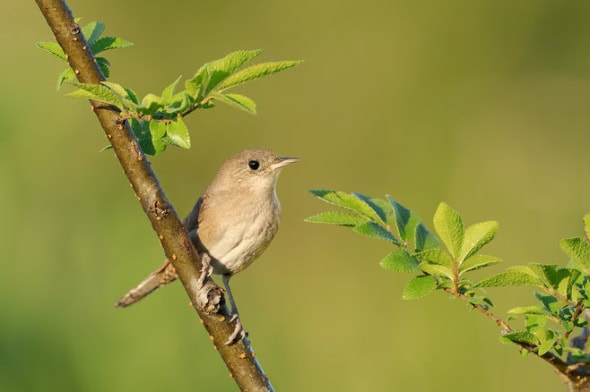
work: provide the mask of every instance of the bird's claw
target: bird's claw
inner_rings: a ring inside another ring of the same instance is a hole
[[[206,253],[200,254],[202,266],[201,273],[197,282],[197,286],[199,289],[203,287],[206,280],[211,275],[213,271],[213,267],[211,265],[210,260],[210,256]]]
[[[234,330],[225,343],[226,346],[232,345],[243,339],[247,336],[247,333],[243,327],[243,326],[238,315],[239,314],[233,314],[230,320],[230,323],[235,321],[235,326]]]

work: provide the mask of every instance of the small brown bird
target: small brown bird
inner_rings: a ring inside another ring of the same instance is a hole
[[[245,336],[229,284],[230,278],[250,265],[260,256],[270,243],[278,230],[280,218],[280,205],[276,193],[276,182],[282,168],[299,159],[279,157],[271,151],[263,149],[248,149],[233,156],[223,163],[214,179],[183,222],[195,247],[204,261],[208,261],[213,274],[221,275],[230,301],[232,317],[236,324],[234,332],[226,344],[231,344],[239,337]],[[163,265],[117,302],[115,306],[126,307],[140,300],[158,288],[177,279],[176,271],[167,259]]]

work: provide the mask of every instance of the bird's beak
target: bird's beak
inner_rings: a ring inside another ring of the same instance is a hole
[[[299,158],[291,157],[277,157],[276,161],[270,167],[274,170],[278,169],[295,162],[299,161]]]

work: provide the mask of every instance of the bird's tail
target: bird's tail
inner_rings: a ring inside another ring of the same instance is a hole
[[[118,307],[126,307],[135,303],[157,289],[177,279],[177,275],[175,269],[167,259],[164,264],[150,275],[138,285],[123,296],[115,305]]]

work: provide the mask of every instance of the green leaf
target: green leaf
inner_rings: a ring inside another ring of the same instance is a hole
[[[459,273],[462,274],[466,272],[482,268],[496,264],[502,261],[500,258],[494,256],[484,255],[474,255],[462,263],[459,269]]]
[[[563,251],[583,269],[587,273],[585,274],[590,274],[590,244],[581,238],[569,238],[561,240],[560,245]]]
[[[434,227],[439,237],[446,246],[452,256],[457,259],[461,250],[464,236],[464,232],[462,220],[458,213],[445,203],[441,202],[436,211],[434,217]]]
[[[498,229],[498,222],[494,221],[486,221],[469,226],[464,233],[462,246],[460,255],[458,259],[460,263],[474,254],[493,239]]]
[[[182,76],[179,76],[178,78],[164,89],[162,93],[161,98],[163,102],[167,103],[171,101],[174,94],[175,89]]]
[[[167,124],[167,129],[166,133],[173,145],[183,148],[189,149],[191,144],[188,129],[182,119],[179,116],[176,120],[171,122]]]
[[[530,263],[529,267],[543,283],[546,287],[554,289],[558,289],[561,282],[565,279],[569,279],[570,273],[568,269],[562,268],[558,268],[558,266],[554,264],[552,265],[539,264],[535,263]]]
[[[105,78],[111,77],[110,76],[110,64],[108,60],[106,58],[98,56],[99,57],[95,57],[96,62]]]
[[[395,237],[388,231],[380,225],[371,221],[369,221],[362,224],[353,227],[353,231],[366,236],[373,238],[385,240],[393,243],[397,245],[400,244]]]
[[[350,194],[365,202],[377,215],[379,219],[378,220],[382,223],[387,224],[392,217],[387,215],[392,215],[392,210],[390,209],[388,204],[383,200],[376,198],[374,198],[354,192]]]
[[[552,295],[547,294],[538,292],[533,293],[541,302],[544,306],[547,311],[554,315],[559,317],[561,309],[563,308],[563,304],[555,297]]]
[[[91,47],[92,49],[92,53],[95,55],[104,51],[109,50],[128,47],[133,45],[133,43],[118,37],[102,37],[97,40]]]
[[[132,90],[124,87],[116,83],[104,81],[101,83],[111,89],[114,93],[118,95],[123,99],[123,103],[126,108],[130,108],[135,110],[137,105],[139,104],[137,96]]]
[[[59,90],[62,85],[66,82],[68,82],[76,79],[76,75],[71,67],[69,67],[62,71],[58,77],[57,84],[57,90]]]
[[[309,190],[313,195],[326,202],[346,209],[354,211],[366,216],[372,220],[378,222],[382,221],[382,219],[378,212],[365,201],[357,195],[339,191],[323,190]]]
[[[225,94],[213,92],[209,95],[218,101],[238,108],[252,114],[256,114],[256,105],[254,101],[244,95],[227,93]]]
[[[428,262],[446,266],[450,268],[453,267],[453,261],[450,255],[442,249],[438,248],[439,249],[431,249],[420,252],[414,255],[417,259],[428,261]]]
[[[520,286],[524,285],[539,286],[543,286],[541,280],[526,266],[516,266],[510,268],[506,271],[483,280],[476,285],[476,287],[489,287],[512,286]]]
[[[420,252],[425,250],[434,249],[439,247],[439,243],[436,237],[426,228],[421,221],[416,227],[415,244],[415,251]]]
[[[270,62],[258,64],[249,67],[237,72],[226,78],[223,82],[219,84],[219,90],[224,90],[249,81],[280,72],[281,71],[291,68],[301,63],[303,61],[279,61],[275,62]]]
[[[356,214],[352,214],[347,212],[335,211],[330,211],[317,214],[309,217],[305,219],[306,222],[315,223],[321,223],[342,226],[353,227],[367,222],[367,218]]]
[[[532,314],[530,313],[525,315],[525,328],[530,332],[535,333],[541,330],[547,324],[548,318],[547,314]]]
[[[524,314],[548,315],[547,314],[547,312],[537,306],[528,306],[524,307],[518,307],[510,309],[507,313],[517,315]]]
[[[413,212],[394,200],[390,195],[386,195],[386,196],[394,211],[395,217],[395,223],[401,239],[405,241],[411,241],[415,239],[416,233],[416,228],[420,222],[419,217]]]
[[[408,252],[402,249],[397,249],[392,252],[380,261],[379,265],[384,269],[393,271],[398,272],[414,272],[419,271],[418,265],[419,261],[408,253]]]
[[[164,123],[156,121],[147,122],[147,121],[133,119],[129,119],[128,121],[142,149],[146,154],[153,155],[157,155],[165,150],[167,146],[165,139],[166,127]]]
[[[147,93],[142,100],[141,105],[137,108],[142,114],[151,115],[164,108],[165,105],[161,97],[151,93]]]
[[[205,64],[197,72],[193,78],[188,81],[190,88],[190,92],[194,91],[196,96],[197,94],[204,98],[225,79],[236,71],[247,62],[262,53],[262,50],[239,50],[228,54],[224,57]],[[188,91],[189,86],[185,84]]]
[[[547,329],[548,336],[544,339],[542,341],[538,348],[537,355],[541,356],[552,350],[556,342],[557,338],[553,336],[553,332],[548,330]]]
[[[427,274],[439,277],[446,277],[452,281],[455,281],[455,276],[452,269],[446,266],[425,261],[424,261],[419,264],[419,268]]]
[[[82,32],[88,44],[92,47],[97,40],[104,31],[105,27],[104,23],[93,21],[88,24],[82,28]]]
[[[106,103],[117,107],[123,110],[123,106],[118,96],[111,91],[108,87],[102,84],[89,84],[74,82],[72,82],[72,86],[73,85],[79,88],[79,89],[65,95],[70,97],[79,98],[89,99]]]
[[[517,331],[515,332],[507,333],[500,338],[505,342],[508,342],[523,343],[523,344],[536,347],[539,343],[539,339],[533,334],[527,331]]]
[[[414,278],[408,282],[404,289],[402,297],[405,300],[422,298],[432,292],[435,288],[437,284],[436,280],[433,276],[423,275]]]
[[[67,62],[67,59],[65,54],[63,50],[60,45],[56,42],[37,42],[36,46],[42,50],[61,59],[62,60]]]

